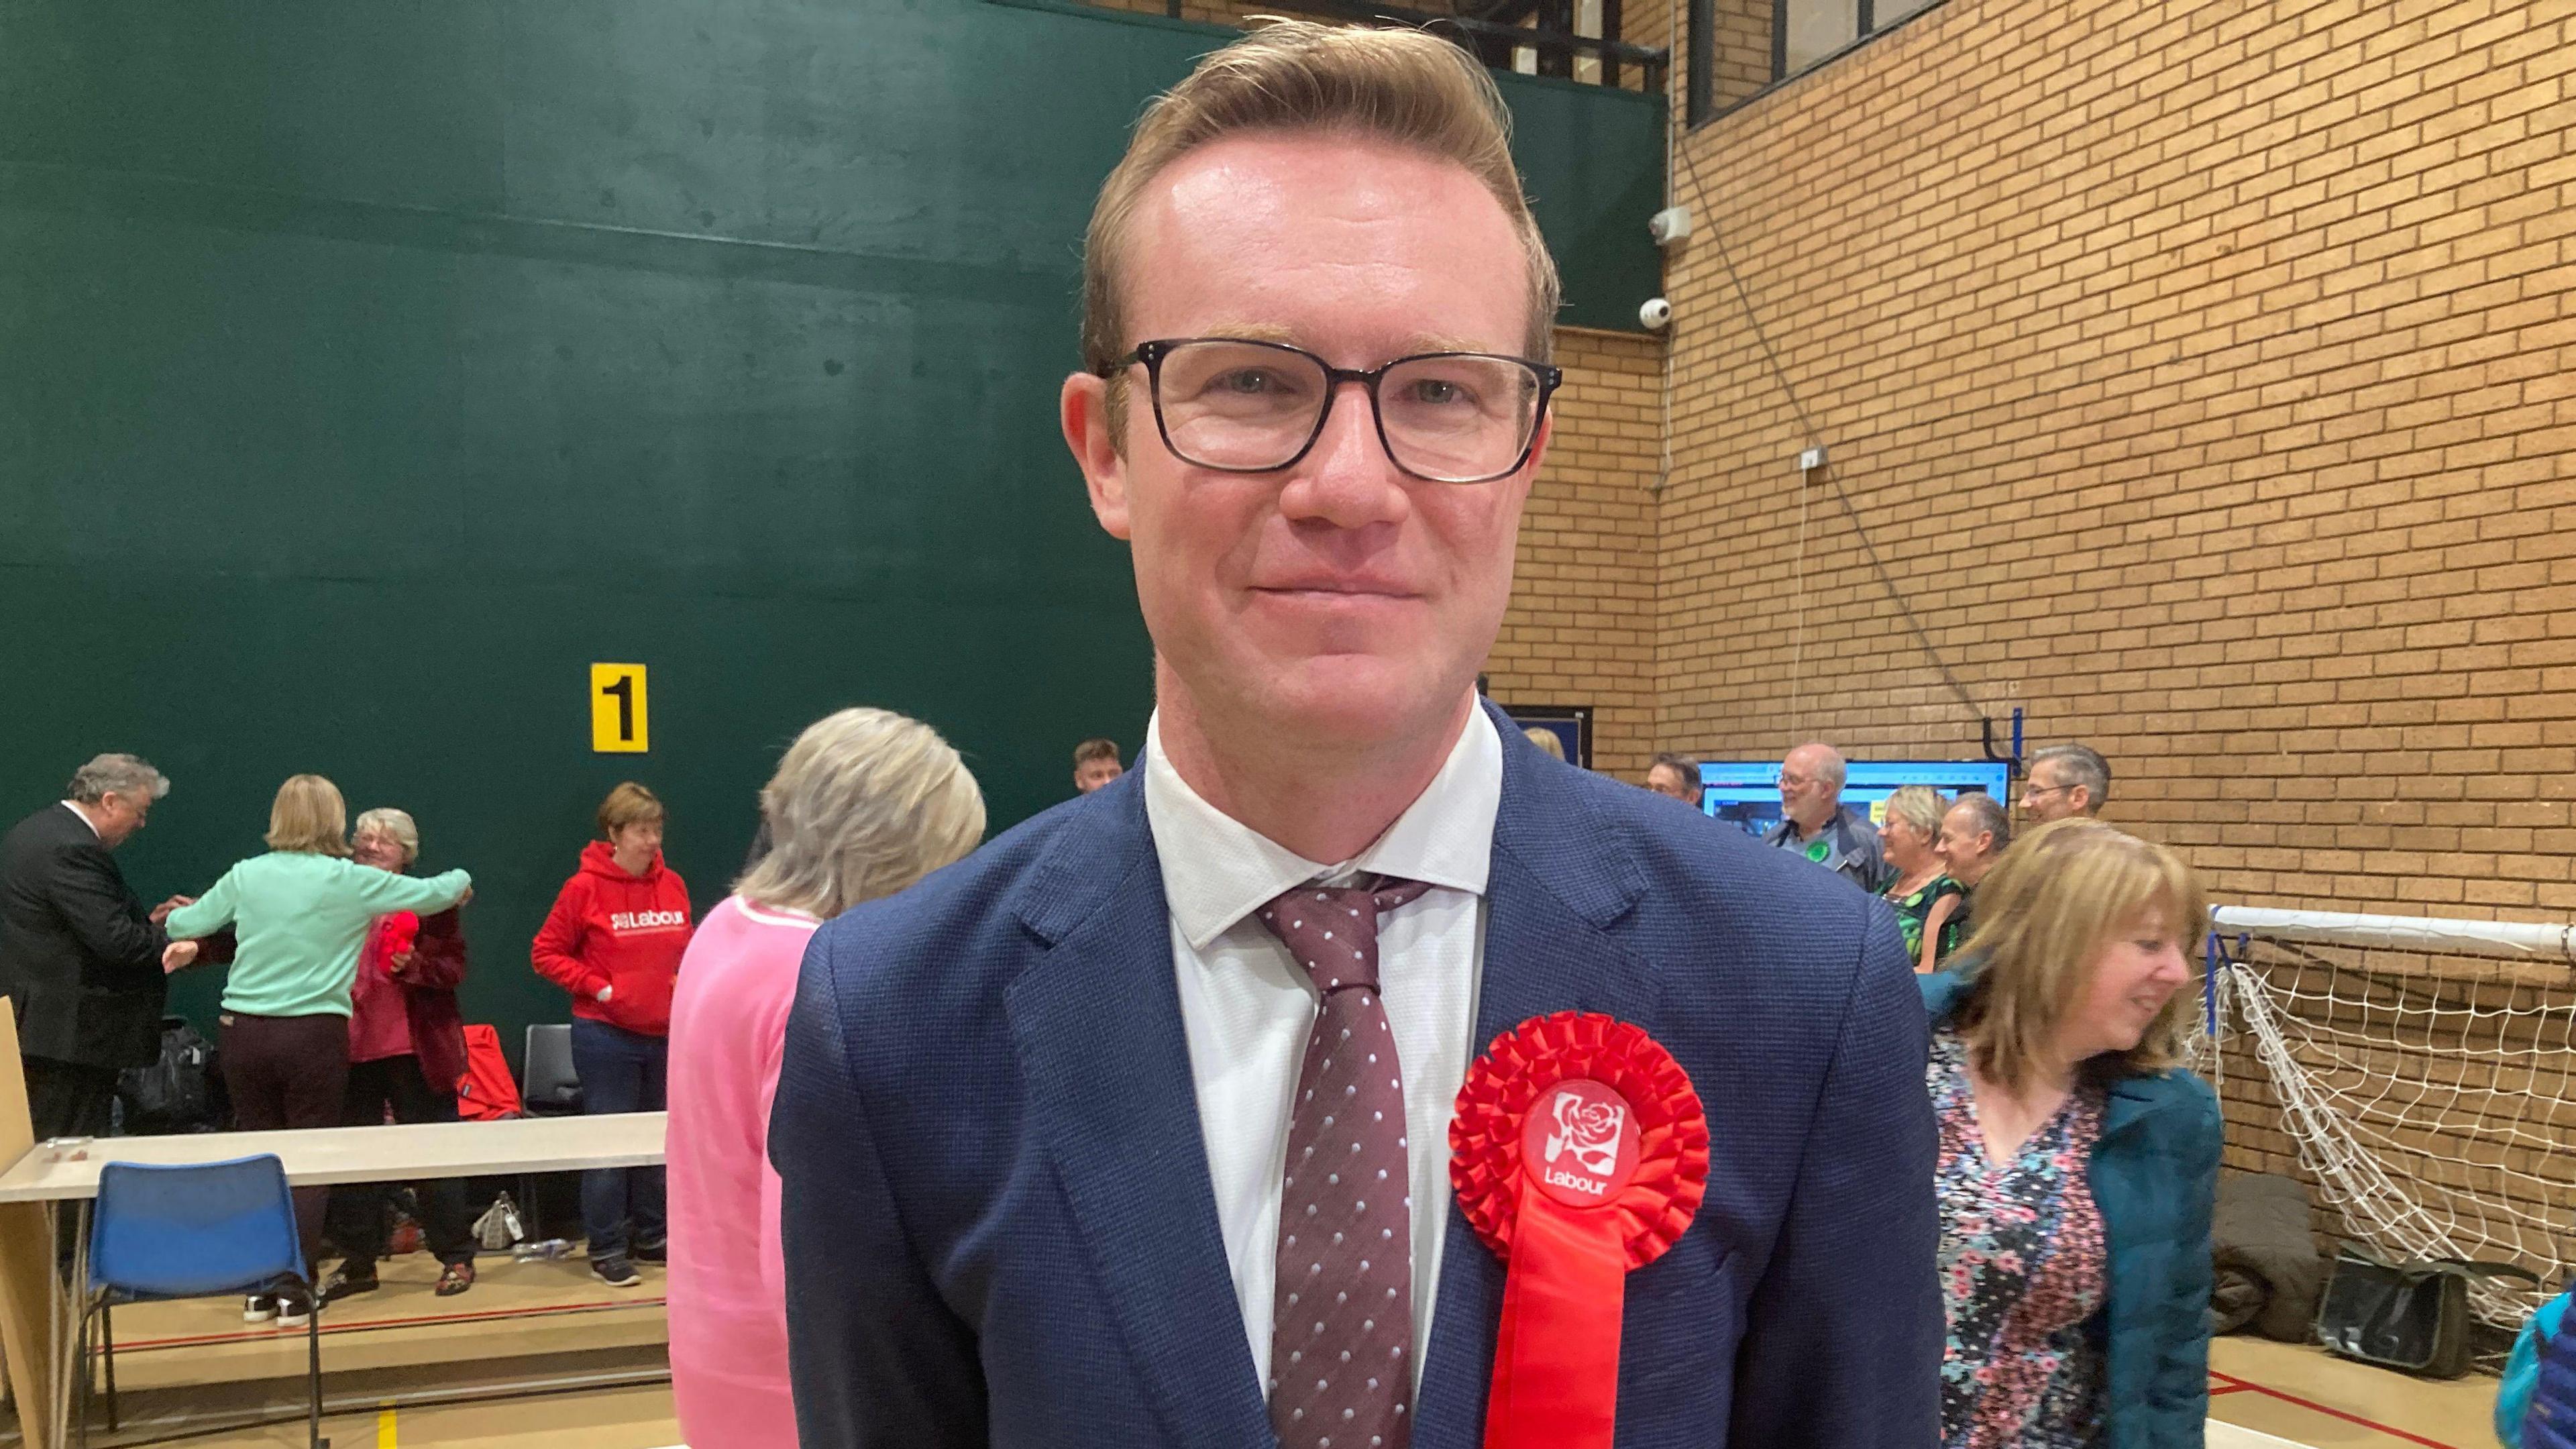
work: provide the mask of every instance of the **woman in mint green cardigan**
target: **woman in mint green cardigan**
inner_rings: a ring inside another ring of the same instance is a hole
[[[1943,1449],[2199,1449],[2205,1438],[2212,1215],[2224,1125],[2211,1087],[2177,1064],[2195,995],[2186,989],[2207,911],[2197,880],[2172,853],[2094,820],[2048,824],[2016,843],[1979,886],[1976,927],[1955,968],[1922,979],[1935,1030],[1929,1080],[1941,1133],[1935,1172],[1943,1222],[1938,1261],[1950,1331],[1942,1385]]]
[[[233,925],[238,940],[221,999],[220,1050],[237,1126],[244,1131],[338,1126],[343,1112],[352,992],[360,949],[375,917],[400,910],[431,915],[471,896],[471,878],[461,869],[423,880],[358,865],[347,858],[345,802],[330,780],[310,774],[291,777],[276,794],[267,836],[270,852],[235,864],[204,896],[169,915],[165,971],[180,970],[198,959],[201,939]],[[246,1320],[299,1328],[311,1311],[310,1287],[296,1284],[277,1294],[252,1297],[245,1307]],[[296,1214],[308,1267],[317,1249],[327,1189],[296,1189]]]

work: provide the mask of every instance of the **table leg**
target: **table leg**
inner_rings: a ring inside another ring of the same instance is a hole
[[[58,1446],[70,1443],[73,1407],[87,1373],[87,1347],[80,1306],[86,1287],[88,1245],[89,1199],[73,1199],[71,1205],[74,1216],[73,1252],[68,1279],[59,1271],[51,1275],[53,1284],[51,1317],[57,1354],[52,1366],[54,1390],[51,1443]],[[49,1204],[58,1214],[61,1204]],[[49,1235],[49,1243],[59,1240]]]
[[[56,1449],[57,1444],[48,1431],[53,1423],[52,1368],[58,1347],[52,1336],[55,1328],[53,1285],[59,1271],[52,1215],[41,1202],[0,1204],[0,1346],[5,1346],[9,1379],[27,1449]]]

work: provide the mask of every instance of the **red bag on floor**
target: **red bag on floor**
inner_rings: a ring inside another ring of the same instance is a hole
[[[488,1024],[466,1024],[462,1029],[466,1048],[467,1068],[457,1085],[457,1107],[460,1118],[471,1121],[503,1120],[524,1115],[520,1094],[501,1049],[496,1029]]]

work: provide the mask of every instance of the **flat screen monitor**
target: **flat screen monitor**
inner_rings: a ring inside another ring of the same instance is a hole
[[[1963,791],[1979,791],[2004,801],[2009,789],[2008,765],[1999,761],[1851,761],[1841,799],[1846,807],[1864,813],[1873,825],[1884,822],[1886,800],[1897,788],[1911,784],[1928,785],[1953,800]],[[1781,819],[1778,785],[1780,761],[1705,761],[1701,768],[1704,786],[1703,807],[1713,818],[1734,823],[1756,836],[1769,832]]]

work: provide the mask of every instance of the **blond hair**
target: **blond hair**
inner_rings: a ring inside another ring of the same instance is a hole
[[[1975,891],[1972,935],[1960,954],[1977,962],[1975,985],[1955,1021],[1980,1076],[2016,1091],[2034,1076],[2067,1016],[2084,996],[2103,948],[2148,911],[2161,912],[2162,925],[2188,946],[2208,921],[2208,899],[2196,875],[2170,850],[2089,818],[2076,817],[2032,830],[2007,851]],[[2177,991],[2132,1049],[2094,1067],[2115,1076],[2159,1072],[2182,1061],[2185,1024],[2195,1005],[2190,991]]]
[[[646,821],[656,821],[665,819],[664,807],[655,794],[639,783],[628,781],[619,784],[606,796],[597,812],[597,824],[601,838],[613,840],[618,831],[628,826]]]
[[[772,850],[736,883],[736,892],[755,904],[828,918],[864,901],[890,895],[969,853],[981,839],[987,816],[979,787],[953,747],[927,725],[899,714],[874,708],[849,708],[807,727],[788,751],[760,796]]]
[[[1554,730],[1533,727],[1524,730],[1525,737],[1543,753],[1561,762],[1567,759],[1562,740]]]
[[[1933,787],[1918,784],[1904,786],[1892,792],[1885,802],[1885,817],[1891,821],[1901,821],[1921,835],[1928,847],[1949,804]]]
[[[346,805],[339,789],[327,778],[314,774],[297,774],[283,783],[275,796],[265,842],[274,851],[346,857],[348,853]]]
[[[1085,239],[1081,348],[1084,369],[1110,379],[1109,416],[1115,442],[1123,409],[1124,359],[1131,350],[1121,289],[1131,225],[1151,181],[1188,152],[1231,135],[1261,132],[1317,132],[1383,141],[1454,162],[1473,174],[1499,203],[1522,243],[1531,313],[1523,350],[1533,361],[1549,360],[1560,293],[1558,273],[1528,206],[1510,150],[1511,116],[1490,74],[1460,48],[1423,32],[1336,27],[1304,21],[1277,21],[1205,57],[1186,80],[1147,106],[1122,161],[1102,185]]]
[[[352,842],[372,834],[391,841],[401,849],[406,864],[416,861],[420,853],[420,836],[414,819],[405,811],[390,807],[376,807],[361,813],[356,819],[351,829]]]

